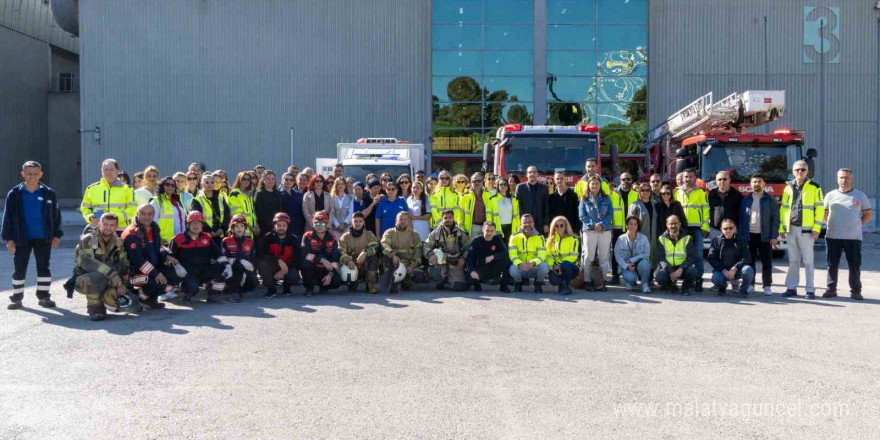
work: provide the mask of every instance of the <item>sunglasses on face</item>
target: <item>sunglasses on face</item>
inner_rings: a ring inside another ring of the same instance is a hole
[[[177,187],[177,183],[167,182],[162,186],[169,187]]]
[[[315,184],[322,184],[325,182],[322,180],[315,180],[315,182],[314,180]]]
[[[482,180],[473,180],[472,183],[481,183],[484,181]]]
[[[640,192],[649,192],[652,190],[648,189],[640,189]]]
[[[407,185],[411,183],[412,182],[406,181],[401,181],[400,183],[401,185],[405,185],[405,184]]]
[[[633,180],[630,178],[623,178],[625,179],[621,179],[621,181],[626,182],[630,182]]]
[[[558,223],[560,224],[556,224],[555,227],[557,229],[562,229],[564,228],[564,224]]]
[[[461,184],[467,184],[467,181],[459,181],[456,183]]]
[[[315,222],[314,225],[317,226],[325,227],[328,224],[325,222]]]
[[[720,181],[727,181],[730,179],[726,178],[718,178],[715,180]]]
[[[794,170],[796,172],[806,172],[807,170],[803,168],[799,168]]]
[[[248,182],[252,180],[248,177],[244,177],[240,180],[243,182]]]
[[[448,177],[440,177],[439,180],[450,180],[450,178]]]
[[[671,196],[671,193],[669,192],[660,192],[661,196]]]

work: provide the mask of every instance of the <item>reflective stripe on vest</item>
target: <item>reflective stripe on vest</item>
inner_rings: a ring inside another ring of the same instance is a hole
[[[672,240],[665,236],[661,236],[659,240],[664,247],[667,262],[674,267],[680,266],[687,258],[686,249],[690,239],[690,235],[682,235],[676,243],[673,243]]]

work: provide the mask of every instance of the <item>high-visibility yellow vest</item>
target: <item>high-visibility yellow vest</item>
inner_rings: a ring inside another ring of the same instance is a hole
[[[578,197],[578,199],[583,199],[584,195],[588,192],[588,181],[582,178],[575,185],[574,190]],[[611,191],[610,187],[608,183],[605,179],[600,178],[601,182],[601,191],[607,195],[610,195]]]
[[[622,230],[624,226],[626,216],[626,212],[624,211],[622,195],[618,189],[612,192],[610,197],[613,210],[612,228]],[[635,203],[638,199],[638,191],[631,189],[628,194],[627,208],[628,207]]]
[[[804,230],[810,230],[814,232],[821,232],[821,220],[824,220],[825,209],[823,192],[820,186],[811,180],[807,179],[803,186],[801,193],[802,208],[801,225]],[[791,217],[791,208],[795,201],[793,198],[793,189],[794,181],[787,183],[783,193],[780,209],[780,227],[779,232],[784,233],[789,233]]]
[[[160,229],[160,235],[163,244],[168,244],[175,236],[174,226],[175,218],[177,214],[172,202],[165,193],[154,198],[156,205],[155,219]],[[182,221],[185,226],[186,217],[187,213],[182,202],[178,202],[180,208],[183,212],[182,218],[177,221]]]
[[[230,217],[231,217],[237,214],[243,214],[247,220],[248,226],[252,229],[255,224],[255,218],[253,200],[246,194],[237,189],[232,191],[231,191],[227,197],[227,201],[230,211]]]
[[[439,224],[442,218],[442,212],[450,208],[455,214],[455,219],[456,223],[461,224],[462,219],[461,210],[459,206],[459,197],[457,193],[449,187],[441,187],[436,188],[434,193],[430,196],[429,200],[431,207],[431,215],[430,224],[433,229]]]
[[[509,241],[509,247],[508,251],[511,262],[515,265],[525,262],[532,262],[536,264],[540,264],[545,261],[547,256],[544,238],[542,235],[535,233],[531,236],[526,236],[524,232],[519,232],[511,237]]]
[[[576,265],[579,257],[579,238],[576,236],[568,236],[560,238],[558,233],[554,232],[553,246],[547,250],[547,261],[548,265],[558,264],[564,261],[567,261]]]
[[[705,191],[695,186],[690,192],[685,192],[684,188],[678,188],[675,193],[675,198],[683,207],[687,220],[687,226],[690,228],[699,228],[704,231],[709,232],[709,226],[710,212],[709,205]]]
[[[474,192],[470,191],[459,199],[459,207],[462,212],[462,221],[458,226],[465,232],[466,236],[470,234],[471,227],[473,226],[473,218],[474,208],[476,201],[476,196]],[[486,222],[492,222],[495,215],[491,201],[492,197],[488,190],[482,190],[481,197],[484,205]]]
[[[490,199],[494,216],[493,218],[496,228],[496,232],[503,235],[501,219],[499,213],[499,203],[503,197],[499,194],[494,195]],[[512,208],[511,235],[520,228],[520,218],[518,200],[516,197],[510,197]]]
[[[137,205],[134,198],[133,190],[128,185],[112,185],[102,178],[101,180],[90,185],[85,189],[83,199],[81,203],[81,212],[84,219],[88,224],[90,216],[94,216],[99,211],[106,213],[108,212],[116,214],[119,219],[118,226],[118,230],[123,230],[136,215]]]
[[[691,237],[691,235],[681,234],[678,241],[674,243],[669,237],[665,236],[659,237],[659,242],[663,245],[665,252],[665,259],[671,266],[676,267],[680,266],[687,258],[686,250]]]

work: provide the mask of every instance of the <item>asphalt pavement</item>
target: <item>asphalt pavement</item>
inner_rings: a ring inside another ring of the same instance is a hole
[[[880,403],[880,324],[880,235],[867,234],[864,249],[863,283],[866,300],[781,298],[786,260],[775,259],[775,297],[724,298],[709,292],[691,297],[633,294],[616,287],[605,293],[576,292],[569,298],[550,293],[500,294],[495,287],[481,293],[437,291],[409,292],[383,297],[343,291],[307,298],[300,295],[266,299],[255,293],[240,304],[172,306],[135,315],[113,315],[103,322],[88,321],[82,294],[67,300],[60,286],[72,267],[72,249],[65,247],[53,252],[53,297],[58,303],[56,310],[37,307],[31,272],[23,310],[0,312],[0,439],[403,439],[763,438],[770,439],[876,438]],[[817,285],[825,285],[824,252],[817,252]],[[11,255],[0,256],[0,279],[10,279]],[[0,304],[5,304],[9,291],[0,292]]]

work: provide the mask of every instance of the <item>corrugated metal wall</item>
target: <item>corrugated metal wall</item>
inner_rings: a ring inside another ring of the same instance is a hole
[[[880,13],[873,9],[874,1],[773,1],[751,0],[733,1],[711,0],[652,0],[649,5],[650,22],[649,39],[650,78],[649,97],[649,127],[657,125],[670,114],[708,91],[713,91],[717,99],[735,91],[766,88],[786,90],[787,114],[777,125],[806,130],[808,145],[820,149],[816,179],[827,190],[836,187],[836,170],[841,167],[853,168],[856,178],[856,186],[872,197],[880,196],[874,177],[877,165],[877,101],[878,85],[877,59],[879,48],[877,38],[877,19]],[[841,49],[839,63],[825,65],[826,91],[824,100],[826,107],[825,146],[820,143],[819,65],[803,63],[804,6],[827,6],[840,8],[839,24]],[[765,87],[764,37],[764,16],[768,23],[768,60]]]
[[[49,3],[44,0],[0,0],[0,25],[6,26],[46,42],[73,52],[78,52],[78,39],[58,26],[52,14]]]
[[[315,157],[335,157],[335,143],[367,136],[388,136],[426,143],[430,134],[430,0],[376,0],[367,2],[356,0],[311,1],[263,0],[259,1],[161,0],[146,2],[131,0],[94,0],[80,3],[82,119],[84,127],[101,126],[102,137],[100,145],[90,134],[83,134],[83,185],[97,179],[101,158],[116,157],[125,170],[134,170],[154,163],[163,175],[183,168],[193,160],[205,161],[209,169],[224,168],[231,173],[261,163],[278,170],[290,165],[290,126],[294,127],[293,163],[313,167]]]
[[[4,27],[0,26],[0,117],[0,187],[4,193],[0,197],[5,197],[5,192],[13,185],[20,182],[20,167],[26,160],[37,160],[47,167],[47,105],[46,94],[49,90],[50,50],[47,44],[31,37]],[[47,174],[52,171],[46,168]]]

